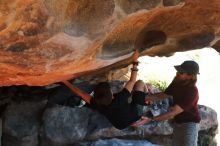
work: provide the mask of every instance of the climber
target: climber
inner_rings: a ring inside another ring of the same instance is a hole
[[[113,94],[109,84],[108,82],[102,82],[97,85],[94,90],[94,97],[91,96],[77,88],[71,84],[67,81],[63,81],[64,84],[68,87],[76,94],[84,99],[90,106],[92,108],[97,110],[107,118],[112,124],[114,126],[118,129],[123,129],[129,126],[137,126],[142,125],[149,122],[150,118],[140,115],[137,106],[137,104],[142,105],[146,105],[145,100],[145,98],[147,94],[147,88],[143,81],[139,80],[140,81],[136,81],[137,72],[138,70],[137,65],[138,67],[138,62],[137,60],[139,56],[139,54],[138,50],[135,50],[132,57],[133,59],[133,66],[131,69],[131,74],[130,79],[125,85],[123,89],[119,93]]]

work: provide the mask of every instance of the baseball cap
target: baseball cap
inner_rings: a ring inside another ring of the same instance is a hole
[[[195,61],[191,60],[186,60],[188,61],[184,61],[181,65],[177,65],[173,67],[178,71],[176,72],[178,72],[190,74],[199,74],[199,66]]]

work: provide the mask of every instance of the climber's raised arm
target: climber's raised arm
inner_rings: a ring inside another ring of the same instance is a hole
[[[134,51],[133,57],[132,55],[133,59],[133,67],[131,69],[131,73],[129,81],[126,83],[125,87],[130,93],[133,89],[134,85],[136,81],[138,68],[137,69],[138,64],[138,61],[139,53],[137,49]]]
[[[62,81],[63,83],[64,84],[74,93],[81,97],[82,99],[83,97],[83,99],[86,103],[90,104],[90,102],[91,98],[93,97],[88,94],[82,91],[78,88],[73,85],[68,81]]]

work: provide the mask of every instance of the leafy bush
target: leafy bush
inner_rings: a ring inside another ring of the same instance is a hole
[[[156,88],[163,92],[164,91],[166,91],[164,90],[168,87],[168,83],[166,81],[156,80],[152,80],[152,79],[147,82],[150,83],[152,85]]]

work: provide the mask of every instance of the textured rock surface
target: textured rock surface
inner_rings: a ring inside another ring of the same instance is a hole
[[[2,119],[0,119],[0,146],[1,146],[1,145],[2,141],[1,143],[2,135]]]
[[[10,107],[9,105],[6,111],[5,110],[5,115],[3,121],[3,134],[2,145],[8,146],[13,145],[19,145],[23,146],[27,145],[32,146],[38,146],[39,144],[38,138],[39,132],[41,115],[44,107],[45,107],[46,102],[35,103],[27,102],[23,102],[25,103],[17,104],[12,104]]]
[[[92,142],[82,143],[83,146],[107,146],[111,145],[118,146],[123,146],[127,145],[132,146],[159,146],[161,145],[156,145],[149,142],[145,140],[125,140],[114,138],[113,139],[105,140],[100,140]]]
[[[135,142],[140,142],[141,144],[152,145],[146,141],[148,141],[154,144],[161,144],[165,146],[169,146],[171,141],[172,128],[169,122],[166,121],[162,122],[153,122],[137,128],[129,127],[123,130],[119,130],[113,127],[107,119],[96,111],[88,108],[86,106],[82,107],[82,102],[63,85],[52,88],[44,87],[15,86],[9,87],[1,87],[0,102],[4,102],[0,106],[1,116],[3,123],[2,132],[3,130],[2,141],[4,146],[26,145],[31,146],[39,145],[44,146],[54,145],[52,146],[87,145],[99,145],[103,144],[110,145],[113,143],[120,145],[124,145],[126,143],[131,145]],[[204,106],[199,106],[200,112],[202,119],[200,124],[199,141],[199,146],[203,146],[212,144],[214,145],[214,141],[213,139],[216,135],[218,123],[217,118],[217,113],[211,108]],[[94,86],[87,82],[74,84],[89,94]],[[111,83],[114,92],[118,92],[123,86],[124,81],[115,81]],[[168,103],[158,102],[157,103],[159,110],[155,110],[162,113],[168,109]],[[149,116],[153,116],[149,112],[154,113],[155,109],[152,111],[153,106],[146,106],[144,109],[144,113]],[[154,88],[149,88],[152,93],[158,92],[158,89]],[[123,140],[113,139],[115,138],[125,139]],[[5,99],[9,97],[9,101]],[[144,139],[145,141],[139,141]]]
[[[106,139],[111,138],[120,137],[124,139],[144,139],[150,141],[155,144],[161,144],[167,146],[169,146],[171,141],[172,128],[169,122],[165,121],[166,122],[155,122],[136,128],[129,127],[123,130],[119,130],[115,128],[110,124],[106,118],[98,113],[86,108],[75,109],[68,108],[57,107],[49,110],[54,112],[54,114],[50,114],[46,113],[45,115],[45,119],[51,119],[49,120],[44,120],[44,126],[50,125],[47,130],[44,130],[46,137],[50,136],[50,143],[46,141],[46,144],[55,144],[58,142],[61,146],[82,140],[90,140],[95,141],[101,139]],[[204,106],[200,106],[200,112],[202,115],[202,120],[200,124],[200,131],[206,131],[206,134],[210,136],[211,135],[216,134],[217,126],[218,125],[216,112],[209,108]],[[64,113],[70,113],[74,111],[74,116],[69,115]],[[110,144],[111,142],[106,141],[102,141],[102,142]],[[211,129],[213,133],[208,133]],[[63,108],[64,109],[69,112],[64,112]],[[57,124],[51,124],[55,122]],[[65,122],[63,121],[68,120]],[[71,122],[76,121],[78,122]],[[213,142],[213,136],[212,139]]]
[[[201,48],[207,46],[212,46],[219,52],[219,46],[220,6],[219,0],[141,0],[137,1],[123,0],[84,0],[74,1],[66,0],[62,1],[56,0],[0,0],[0,86],[21,85],[46,85],[63,80],[82,76],[88,74],[95,74],[128,65],[131,61],[131,53],[134,48],[142,48],[141,55],[162,56],[168,56],[175,52]]]
[[[49,145],[53,145],[57,143],[64,144],[74,143],[75,141],[79,141],[84,139],[87,133],[87,129],[89,128],[89,122],[87,117],[90,117],[90,113],[87,109],[79,108],[60,107],[56,108],[47,109],[44,114],[43,121],[43,128],[45,139],[48,139],[48,143],[53,141],[53,143]]]
[[[36,106],[31,102],[16,104],[7,108],[3,121],[3,146],[18,145],[23,145],[34,146],[38,145],[45,146],[51,145],[56,146],[79,145],[80,141],[84,143],[81,145],[90,145],[92,140],[94,145],[106,144],[107,145],[112,143],[122,145],[125,143],[132,143],[132,140],[139,140],[143,139],[146,141],[135,141],[141,143],[151,145],[148,141],[154,144],[161,144],[165,146],[169,146],[171,141],[172,128],[169,122],[153,122],[137,128],[129,127],[123,130],[119,130],[113,127],[104,116],[95,111],[85,107],[79,108],[74,108],[62,106],[46,107],[44,112],[42,115],[42,108],[45,107],[45,103],[36,103]],[[204,146],[204,140],[206,144],[208,143],[213,142],[213,137],[215,136],[217,128],[217,113],[210,108],[204,106],[200,106],[200,112],[202,115],[202,120],[200,124],[200,132],[199,136],[200,140],[199,142],[200,146]],[[128,141],[118,140],[105,140],[107,139],[116,138],[129,139]],[[207,136],[209,136],[210,141],[207,143]],[[103,139],[103,142],[98,140]]]

